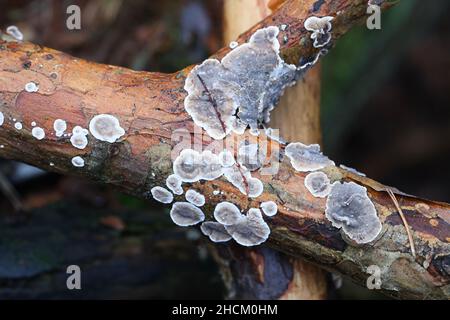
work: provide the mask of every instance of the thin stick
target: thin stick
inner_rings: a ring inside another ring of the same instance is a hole
[[[387,192],[391,198],[394,204],[397,209],[405,227],[408,237],[412,254],[416,259],[416,253],[413,238],[410,229],[409,225],[401,208],[394,194],[391,189],[386,189]]]

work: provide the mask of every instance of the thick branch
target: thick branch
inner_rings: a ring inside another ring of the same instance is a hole
[[[0,110],[5,116],[5,122],[0,128],[0,156],[24,161],[51,171],[80,175],[117,186],[121,190],[140,197],[148,197],[150,187],[164,184],[165,179],[172,171],[170,152],[173,146],[171,135],[174,130],[184,128],[193,132],[194,124],[182,106],[187,93],[183,90],[185,78],[191,68],[172,74],[137,72],[122,68],[92,63],[77,59],[60,52],[32,44],[2,41],[0,45]],[[273,200],[279,203],[279,213],[268,222],[272,230],[268,245],[293,256],[303,256],[326,268],[339,271],[364,284],[367,277],[366,270],[369,265],[378,265],[382,271],[382,289],[393,296],[413,298],[450,298],[449,273],[450,205],[421,199],[397,193],[397,198],[412,229],[417,253],[416,260],[412,257],[406,232],[394,204],[381,184],[334,167],[326,173],[335,180],[354,181],[366,187],[383,224],[382,235],[374,244],[362,246],[349,245],[325,217],[325,200],[313,197],[304,187],[304,174],[295,172],[285,157],[276,176],[256,176],[264,182],[265,192],[255,201],[240,194],[225,180],[193,184],[209,198],[205,210],[208,214],[217,202],[229,199],[243,208],[258,206],[260,201]],[[333,41],[365,16],[367,0],[338,0],[325,2],[317,12],[313,12],[315,1],[292,0],[287,2],[274,14],[240,37],[243,42],[253,31],[264,26],[288,24],[288,41],[282,45],[282,53],[287,61],[297,63],[300,57],[314,56],[309,35],[301,25],[307,16],[314,15],[333,15]],[[90,119],[100,113],[109,113],[119,118],[127,134],[114,144],[99,141],[90,136],[88,147],[83,150],[76,149],[64,138],[58,138],[52,133],[54,120],[60,118],[66,120],[70,129],[77,124],[87,128]],[[36,140],[31,134],[33,120],[48,133],[44,140]],[[81,154],[87,163],[83,168],[72,167],[71,158]],[[39,91],[35,93],[25,92],[24,87],[30,80],[39,84]],[[224,195],[212,197],[212,191],[218,188],[224,191]],[[15,129],[13,118],[23,124],[23,130]],[[225,48],[217,53],[216,57],[222,56],[229,50]],[[273,149],[279,147],[276,142],[272,142]]]

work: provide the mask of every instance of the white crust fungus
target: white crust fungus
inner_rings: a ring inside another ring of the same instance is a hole
[[[319,170],[328,166],[333,166],[334,162],[327,157],[323,155],[318,144],[306,145],[299,142],[291,143],[285,148],[285,155],[290,158],[291,163],[295,170],[302,172],[307,172],[312,171]]]
[[[276,215],[278,211],[278,209],[277,204],[273,201],[271,201],[261,202],[260,207],[261,209],[265,215],[270,217]]]
[[[217,243],[218,242],[225,242],[231,240],[232,238],[228,233],[223,225],[217,222],[209,221],[205,222],[203,222],[200,227],[201,231],[204,235],[209,237],[210,240]]]
[[[189,189],[186,193],[185,197],[187,201],[193,204],[198,207],[200,207],[204,205],[205,203],[205,198],[203,195],[196,191],[191,189]]]
[[[214,218],[220,223],[224,225],[232,225],[240,222],[244,217],[237,206],[232,203],[228,202],[222,202],[218,204],[217,204],[214,211]]]
[[[230,167],[234,165],[236,161],[235,160],[234,156],[229,150],[225,149],[218,154],[220,164],[224,167]]]
[[[22,33],[17,26],[12,25],[12,26],[7,27],[6,32],[8,34],[18,41],[22,41],[23,39],[23,35]]]
[[[33,92],[37,92],[39,90],[39,86],[35,83],[34,82],[30,82],[25,85],[25,91],[32,93]]]
[[[331,185],[328,176],[324,173],[320,171],[316,172],[313,172],[308,174],[305,178],[304,182],[305,186],[310,193],[315,197],[325,198],[329,193],[331,189]]]
[[[33,121],[32,123],[31,121],[31,126],[34,127],[37,125],[35,121]]]
[[[73,157],[71,161],[73,166],[78,167],[84,167],[85,163],[84,159],[79,156],[74,156],[76,157]]]
[[[0,112],[0,126],[2,126],[4,122],[4,116],[2,112]]]
[[[105,141],[110,143],[114,143],[121,137],[125,134],[125,130],[120,126],[119,120],[115,117],[111,115],[107,114],[101,114],[94,116],[91,120],[89,124],[89,130],[93,136],[97,139],[101,141]]]
[[[376,208],[368,196],[366,188],[353,182],[336,182],[331,186],[331,191],[327,199],[325,214],[327,219],[331,221],[334,227],[341,228],[349,238],[360,244],[368,243],[374,240],[382,230],[382,225],[377,215]]]
[[[218,156],[214,155],[211,151],[207,150],[200,153],[191,149],[184,149],[175,160],[173,163],[173,172],[180,177],[183,182],[195,182],[201,180],[214,180],[223,175],[223,168],[219,160]]]
[[[231,41],[229,45],[230,49],[234,49],[239,45],[238,42],[234,41]]]
[[[237,160],[241,165],[245,167],[251,171],[254,171],[262,167],[266,156],[265,150],[262,148],[260,148],[258,144],[245,144],[245,143],[239,147]]]
[[[182,184],[182,180],[181,179],[178,175],[174,174],[172,174],[168,176],[166,180],[166,185],[174,194],[179,195],[183,194]]]
[[[164,188],[159,186],[156,186],[151,189],[151,193],[154,199],[162,203],[168,204],[172,202],[173,200],[173,196],[171,192]]]
[[[170,212],[170,215],[174,223],[180,226],[190,226],[195,225],[205,220],[205,216],[201,209],[188,202],[177,202],[174,203]]]
[[[305,29],[312,32],[311,39],[314,40],[313,46],[316,48],[320,48],[323,47],[329,43],[331,39],[331,35],[330,30],[331,32],[332,26],[331,22],[334,18],[330,16],[322,17],[317,17],[313,16],[306,19],[304,23]]]
[[[42,128],[38,127],[34,127],[32,130],[32,136],[39,140],[41,140],[45,138],[45,132]]]
[[[228,135],[235,126],[236,116],[246,125],[250,125],[251,129],[257,129],[259,124],[268,118],[267,114],[278,101],[285,87],[292,84],[296,76],[296,65],[288,65],[279,57],[279,49],[280,45],[277,39],[279,31],[278,27],[271,26],[256,31],[251,37],[248,43],[242,44],[230,52],[220,61],[213,59],[205,60],[202,64],[195,67],[188,76],[184,87],[188,94],[184,102],[185,108],[196,124],[206,130],[213,139],[221,139]]]
[[[258,245],[266,241],[270,234],[270,229],[262,217],[261,211],[255,208],[251,208],[248,212],[238,223],[231,225],[225,225],[225,229],[232,237],[235,241],[241,245],[246,246],[253,246]]]
[[[88,142],[87,136],[88,132],[89,131],[79,126],[75,126],[72,131],[72,136],[70,137],[70,141],[73,146],[78,149],[83,149],[87,146]]]
[[[67,124],[65,120],[60,119],[56,119],[54,122],[53,127],[54,128],[56,137],[61,137],[64,133],[67,128]]]
[[[20,130],[23,128],[22,123],[18,122],[17,121],[14,125],[15,129]]]
[[[252,177],[250,172],[246,167],[236,164],[234,166],[224,169],[224,175],[226,179],[230,182],[236,187],[244,194],[250,197],[255,198],[261,195],[264,187],[262,182],[259,179]]]

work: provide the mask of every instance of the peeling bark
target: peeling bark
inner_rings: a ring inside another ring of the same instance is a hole
[[[5,115],[5,122],[0,128],[0,157],[23,161],[51,171],[80,175],[99,182],[111,184],[123,191],[139,197],[148,198],[150,189],[157,185],[164,185],[166,177],[172,173],[170,153],[174,143],[171,139],[172,131],[181,128],[194,132],[194,124],[185,111],[183,104],[186,93],[183,89],[185,79],[192,66],[173,74],[138,72],[119,67],[97,64],[74,58],[66,54],[29,43],[10,42],[2,40],[0,44],[0,111]],[[267,219],[272,231],[267,245],[295,257],[303,257],[327,269],[342,272],[363,285],[369,275],[365,272],[370,265],[378,265],[382,271],[382,290],[395,297],[408,298],[448,299],[450,295],[450,205],[416,198],[396,191],[396,196],[411,228],[417,253],[416,260],[412,257],[406,232],[394,205],[382,184],[335,167],[329,168],[326,173],[334,180],[354,181],[368,189],[368,194],[375,206],[383,225],[383,232],[374,243],[358,246],[351,242],[325,218],[325,199],[313,197],[304,186],[305,174],[294,171],[285,157],[276,176],[256,176],[264,182],[265,192],[256,200],[237,194],[232,186],[223,179],[204,183],[194,183],[195,188],[207,196],[205,211],[210,215],[217,200],[231,199],[242,208],[257,206],[258,202],[272,200],[281,204],[277,215]],[[326,1],[315,13],[316,1],[290,0],[281,5],[276,12],[241,36],[240,41],[247,40],[254,31],[264,26],[288,24],[288,42],[282,43],[281,52],[287,63],[298,63],[301,57],[314,57],[318,50],[313,48],[308,32],[303,28],[303,21],[310,15],[334,16],[332,42],[365,17],[367,0],[344,0]],[[90,136],[87,149],[77,150],[63,137],[53,135],[53,120],[66,119],[70,131],[76,124],[86,128],[91,118],[100,113],[114,114],[126,132],[122,139],[113,144],[96,140]],[[31,121],[46,131],[46,138],[38,142],[31,134]],[[82,168],[72,167],[71,158],[79,155],[85,159],[86,165]],[[24,91],[25,84],[31,81],[39,84],[39,92],[31,93]],[[23,130],[15,130],[13,118],[23,124]],[[224,191],[224,195],[212,197],[212,191],[218,188]],[[220,59],[230,48],[224,48],[213,56]],[[272,140],[272,148],[284,148]],[[248,135],[250,141],[256,138]]]

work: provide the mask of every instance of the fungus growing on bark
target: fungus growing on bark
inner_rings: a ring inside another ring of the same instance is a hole
[[[245,125],[249,124],[252,129],[257,129],[259,124],[269,118],[268,114],[278,101],[285,87],[292,84],[296,76],[296,67],[285,63],[279,56],[278,27],[271,26],[257,31],[252,35],[248,43],[242,44],[227,54],[221,62],[215,59],[209,59],[192,69],[186,80],[185,89],[188,93],[185,102],[185,108],[197,125],[205,129],[209,135],[215,139],[222,139],[232,130],[237,116]]]
[[[39,90],[39,86],[35,83],[34,82],[30,82],[25,85],[25,91],[32,93],[33,92],[37,92]]]
[[[40,140],[44,139],[45,135],[45,133],[43,129],[39,127],[34,127],[32,130],[32,136],[39,140]]]
[[[259,179],[252,177],[250,171],[246,168],[237,163],[231,167],[224,169],[223,173],[227,180],[233,184],[236,187],[244,194],[250,197],[255,198],[262,194],[263,190],[263,184]]]
[[[0,112],[0,126],[2,126],[4,122],[4,116],[2,112]]]
[[[22,123],[18,122],[17,121],[14,125],[15,129],[20,130],[23,128]]]
[[[349,238],[360,244],[368,243],[376,239],[382,228],[382,225],[377,215],[376,208],[368,196],[366,188],[353,182],[336,182],[332,185],[330,193],[327,198],[325,214],[327,219],[331,221],[334,227],[341,228]]]
[[[73,128],[72,135],[70,138],[70,141],[73,146],[78,149],[83,149],[87,146],[88,142],[87,135],[87,130],[82,128],[78,126],[77,126]]]
[[[331,189],[331,185],[328,176],[324,173],[320,171],[316,172],[313,172],[308,174],[305,178],[304,182],[305,186],[308,190],[314,197],[318,197],[322,198],[326,197],[329,193]]]
[[[171,192],[164,188],[159,186],[156,186],[151,189],[151,193],[154,199],[162,203],[168,204],[172,202],[173,200],[173,196]]]
[[[190,226],[195,225],[205,220],[205,216],[201,209],[188,202],[177,202],[174,203],[170,212],[170,215],[174,223],[180,226]]]
[[[330,16],[322,17],[318,17],[312,16],[305,20],[304,25],[305,29],[312,32],[311,39],[314,40],[313,46],[317,48],[323,47],[329,43],[331,39],[331,35],[330,30],[331,32],[332,26],[331,22],[334,18]]]
[[[174,174],[172,174],[167,177],[166,182],[167,187],[171,190],[174,194],[179,195],[183,194],[182,184],[182,180],[181,179],[178,175]]]
[[[278,210],[277,204],[273,201],[265,201],[267,202],[262,202],[260,205],[260,207],[262,211],[265,215],[270,217],[276,215]]]
[[[201,231],[204,235],[209,237],[210,240],[217,243],[218,242],[225,242],[231,240],[232,238],[228,233],[225,228],[221,223],[210,221],[206,221],[208,222],[203,222],[200,227]]]
[[[101,141],[105,141],[110,143],[114,143],[121,137],[125,134],[125,130],[120,126],[119,120],[115,117],[111,115],[107,114],[101,114],[94,116],[91,120],[89,124],[89,130],[93,136],[97,139]]]
[[[35,127],[37,125],[35,121],[32,121],[31,124],[32,127]]]
[[[6,32],[8,34],[15,39],[19,41],[22,41],[23,39],[23,35],[22,33],[17,26],[12,25],[12,26],[7,27]]]
[[[238,159],[239,164],[245,167],[251,171],[254,171],[262,167],[266,155],[264,149],[260,148],[258,144],[245,144],[245,142],[239,147],[237,161]]]
[[[215,180],[223,174],[223,168],[220,163],[219,158],[208,150],[201,153],[201,154],[194,150],[190,149],[184,149],[175,160],[173,163],[173,172],[180,177],[183,182],[195,182],[201,180]]]
[[[54,121],[53,128],[54,128],[56,137],[61,137],[64,133],[67,128],[67,122],[61,119],[57,119]]]
[[[231,225],[225,225],[225,229],[232,237],[236,242],[244,246],[253,246],[258,245],[266,241],[270,233],[270,229],[262,217],[261,210],[253,208],[248,211],[249,212],[240,219],[238,223]]]
[[[291,143],[285,148],[285,155],[290,158],[291,163],[295,170],[302,172],[306,172],[318,170],[328,166],[333,166],[335,163],[323,155],[318,144],[306,145],[299,142]]]
[[[205,203],[205,198],[203,195],[196,191],[191,189],[189,189],[186,193],[185,197],[187,201],[193,204],[198,207],[200,207],[204,205]]]
[[[229,150],[225,149],[226,150],[221,151],[218,156],[219,157],[219,161],[223,168],[224,167],[230,167],[234,165],[235,164],[235,160],[234,156]]]
[[[228,202],[222,202],[218,204],[217,204],[214,211],[214,218],[220,223],[224,225],[232,225],[238,223],[244,217],[237,206],[232,203]]]
[[[239,45],[238,42],[234,41],[231,41],[229,45],[230,49],[234,49]]]
[[[74,156],[76,157],[73,157],[71,161],[73,166],[78,167],[84,167],[85,163],[84,159],[79,156]]]

